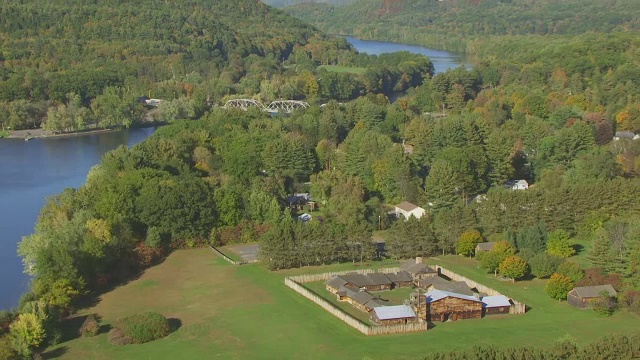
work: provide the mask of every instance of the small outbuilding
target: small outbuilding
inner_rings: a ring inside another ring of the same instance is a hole
[[[334,294],[337,294],[340,290],[343,287],[348,284],[348,282],[340,277],[337,276],[325,282],[326,290]]]
[[[582,309],[586,309],[590,308],[591,304],[596,301],[601,297],[603,293],[608,293],[612,297],[617,296],[617,293],[613,286],[609,284],[605,285],[601,285],[582,287],[577,287],[570,291],[567,296],[567,302],[571,305],[578,308]]]
[[[450,281],[442,278],[438,276],[433,277],[424,279],[417,280],[417,286],[429,292],[434,290],[438,290],[443,291],[470,296],[476,296],[476,293],[463,281]]]
[[[498,295],[496,296],[485,296],[481,298],[483,304],[484,312],[485,315],[510,314],[509,313],[511,305],[510,299],[503,295]]]
[[[374,308],[371,314],[371,320],[378,325],[397,325],[417,322],[417,318],[410,306],[404,305],[398,305],[396,306],[383,306]]]
[[[483,243],[478,243],[475,249],[475,253],[476,255],[482,252],[487,252],[492,251],[496,243],[497,242],[481,242]]]
[[[395,206],[395,212],[396,216],[400,217],[400,215],[404,216],[405,220],[409,220],[410,217],[413,216],[417,219],[420,219],[426,212],[426,210],[414,204],[410,203],[404,200],[403,202]]]

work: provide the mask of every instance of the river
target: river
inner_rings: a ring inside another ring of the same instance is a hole
[[[28,277],[23,274],[23,267],[17,253],[16,246],[22,237],[32,233],[40,210],[44,204],[47,197],[59,193],[64,189],[72,187],[76,188],[83,184],[91,167],[97,164],[105,153],[123,144],[132,145],[141,141],[153,133],[153,127],[123,131],[59,138],[25,140],[15,139],[0,139],[0,310],[15,307],[21,294],[28,288]]]
[[[17,245],[21,238],[32,233],[40,210],[48,196],[56,194],[69,187],[78,187],[83,184],[90,168],[99,162],[103,154],[123,144],[132,145],[146,139],[154,130],[149,128],[108,133],[48,139],[35,139],[27,142],[15,139],[0,139],[0,310],[15,307],[20,296],[28,287],[28,277],[23,274],[23,267],[16,251]],[[365,41],[347,36],[348,41],[360,52],[375,54],[398,51],[408,51],[425,55],[430,57],[437,72],[442,72],[449,68],[455,68],[467,64],[463,55],[411,45],[374,41]]]
[[[462,65],[469,69],[473,67],[464,53],[456,53],[432,49],[420,46],[397,43],[367,40],[363,40],[349,36],[346,36],[347,41],[358,51],[372,55],[379,55],[383,53],[388,53],[392,52],[405,51],[424,55],[430,58],[434,66],[436,74],[444,72],[448,69],[453,69]]]

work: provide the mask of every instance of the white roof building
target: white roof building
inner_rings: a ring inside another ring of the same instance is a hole
[[[379,320],[405,319],[406,318],[415,318],[416,316],[414,312],[410,306],[404,305],[399,305],[395,306],[383,306],[374,308],[373,310]]]
[[[485,308],[500,307],[511,306],[511,304],[509,300],[510,299],[503,295],[500,295],[496,296],[488,296],[482,297],[481,301],[483,302]]]

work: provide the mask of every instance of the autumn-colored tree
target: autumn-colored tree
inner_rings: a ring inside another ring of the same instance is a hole
[[[493,249],[488,252],[483,252],[479,254],[476,254],[477,258],[480,262],[480,266],[484,269],[489,272],[494,272],[494,276],[496,276],[500,265],[506,258],[510,256],[515,254],[515,250],[509,242],[505,241],[500,241],[495,243]]]
[[[524,277],[527,273],[528,269],[528,263],[520,257],[516,255],[513,255],[508,257],[500,264],[499,269],[499,273],[502,275],[512,279],[513,282],[520,278]]]
[[[547,253],[550,255],[559,257],[563,258],[567,258],[575,254],[575,250],[569,238],[569,235],[563,230],[559,229],[554,231],[549,234],[547,245]]]
[[[574,283],[572,279],[566,276],[560,274],[554,273],[549,280],[545,286],[545,290],[548,295],[555,299],[562,300],[567,298],[568,292],[572,290],[574,286]]]
[[[462,234],[458,240],[456,247],[456,250],[458,254],[466,256],[472,256],[478,243],[482,242],[482,237],[479,231],[475,230],[470,230],[472,231],[467,231]]]

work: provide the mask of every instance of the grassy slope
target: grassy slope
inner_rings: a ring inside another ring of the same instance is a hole
[[[80,338],[62,344],[52,350],[68,359],[196,359],[203,358],[242,359],[327,359],[407,359],[420,358],[425,352],[461,348],[478,344],[547,346],[560,337],[570,334],[583,344],[609,333],[637,330],[638,318],[623,312],[609,318],[599,318],[594,313],[576,310],[563,303],[552,300],[543,293],[543,281],[532,281],[513,284],[499,281],[477,269],[473,260],[457,257],[446,257],[437,262],[450,269],[483,282],[530,305],[532,309],[525,315],[463,321],[438,325],[427,333],[373,337],[365,337],[284,286],[282,278],[287,274],[336,270],[350,267],[345,265],[271,273],[258,264],[235,267],[203,249],[179,251],[170,256],[164,263],[149,270],[138,279],[105,295],[95,307],[86,311],[99,313],[106,322],[144,310],[153,310],[182,321],[182,328],[164,339],[144,345],[110,346],[105,333],[94,338]]]

